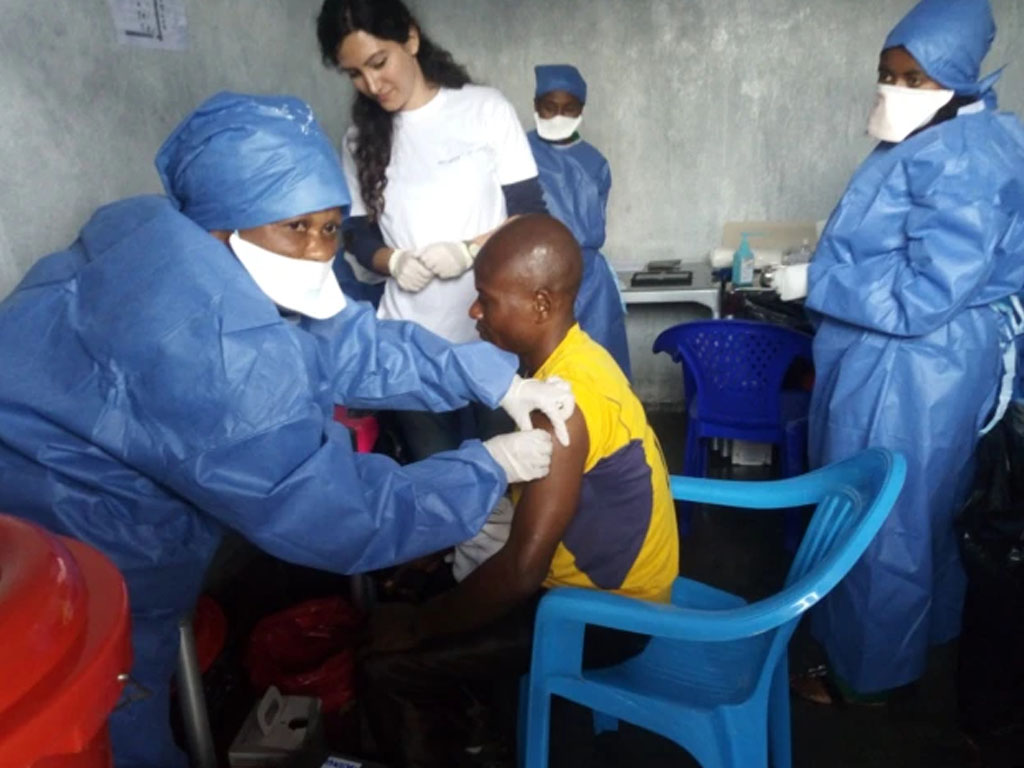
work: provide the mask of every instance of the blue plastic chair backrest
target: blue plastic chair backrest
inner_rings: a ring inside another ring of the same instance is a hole
[[[797,357],[811,359],[811,337],[783,326],[744,320],[711,320],[679,324],[663,331],[655,341],[654,352],[667,352],[684,367],[684,393],[688,399],[696,394],[697,419],[754,428],[770,428],[780,426],[780,393],[785,374]]]
[[[789,625],[775,639],[775,652],[783,648],[800,616],[819,601],[842,579],[864,552],[886,519],[902,489],[906,468],[903,455],[879,448],[870,448],[848,459],[797,477],[774,481],[744,482],[675,476],[671,477],[673,498],[743,508],[776,509],[817,505],[782,590],[776,594],[732,612],[727,620],[735,624],[724,633],[733,637],[745,637]]]

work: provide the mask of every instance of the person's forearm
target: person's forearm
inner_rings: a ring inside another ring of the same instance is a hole
[[[346,220],[343,226],[345,249],[354,256],[361,265],[384,275],[389,275],[389,270],[387,265],[392,249],[384,242],[382,233],[378,225],[372,222],[365,216],[354,216]]]
[[[546,569],[521,569],[516,566],[514,558],[503,549],[480,566],[455,588],[436,597],[421,606],[418,618],[418,634],[424,639],[466,631],[482,626],[500,617],[531,596],[541,587]]]
[[[195,506],[210,511],[222,524],[235,529],[260,548],[283,560],[333,572],[360,573],[407,561],[465,540],[478,530],[506,487],[505,475],[481,444],[469,442],[459,449],[403,466],[379,454],[354,454],[346,433],[330,430],[322,443],[323,420],[309,400],[309,406],[303,413],[247,439],[212,449],[177,464],[161,481]],[[300,409],[281,397],[282,408]]]
[[[508,392],[519,365],[517,358],[485,342],[452,344],[413,322],[378,320],[372,307],[354,301],[340,313],[326,321],[313,321],[304,326],[316,341],[323,371],[331,382],[332,392],[336,403],[356,408],[447,411],[457,409],[475,400],[495,409]]]
[[[388,276],[391,274],[388,266],[389,260],[395,249],[383,247],[375,251],[371,261],[373,270],[383,275]]]

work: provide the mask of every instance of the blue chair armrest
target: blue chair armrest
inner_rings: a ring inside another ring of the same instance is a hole
[[[673,499],[746,509],[781,509],[818,504],[827,494],[835,493],[840,486],[853,487],[861,477],[897,475],[901,485],[904,469],[903,459],[886,449],[870,448],[850,460],[818,469],[803,475],[779,480],[761,481],[722,480],[675,475],[669,476]]]
[[[827,486],[825,480],[812,473],[780,480],[756,481],[722,480],[676,475],[670,476],[671,491],[674,500],[695,502],[736,508],[755,509],[779,509],[817,504]]]
[[[742,598],[698,581],[680,577],[673,582],[671,594],[671,603],[677,607],[695,609],[719,610],[723,608],[739,607],[747,603]]]
[[[683,607],[634,599],[612,593],[580,588],[557,588],[548,593],[540,603],[534,632],[558,631],[558,626],[590,624],[670,639],[706,642],[724,642],[753,636],[774,628],[784,621],[775,611],[776,601],[763,601],[749,606],[736,597],[739,604],[714,610]]]

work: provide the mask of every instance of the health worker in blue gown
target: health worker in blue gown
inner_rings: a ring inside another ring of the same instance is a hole
[[[207,100],[170,135],[155,159],[167,196],[132,197],[97,210],[70,248],[39,260],[0,308],[0,509],[89,543],[112,558],[126,578],[132,616],[133,676],[150,695],[114,712],[110,722],[117,766],[185,766],[184,756],[173,744],[168,721],[169,684],[177,655],[177,621],[193,608],[208,565],[225,529],[232,528],[269,553],[288,561],[336,572],[359,572],[399,562],[466,540],[478,530],[509,482],[546,475],[552,445],[537,431],[501,435],[484,444],[474,440],[424,461],[402,467],[383,455],[355,455],[348,432],[330,419],[334,403],[371,408],[453,409],[474,401],[505,407],[521,425],[537,407],[560,422],[574,407],[565,385],[519,379],[516,358],[482,342],[454,346],[412,323],[378,321],[369,305],[346,299],[330,269],[349,196],[337,155],[306,104],[294,98],[221,93]]]
[[[580,325],[592,338],[608,350],[628,377],[631,373],[625,323],[625,312],[616,276],[600,250],[605,241],[606,210],[612,175],[608,162],[598,149],[581,138],[578,131],[587,97],[587,84],[577,69],[570,65],[542,65],[535,67],[536,85],[534,106],[536,130],[528,132],[527,136],[536,164],[548,211],[567,226],[580,244],[584,260],[584,274],[574,307]]]
[[[856,694],[879,692],[916,681],[923,673],[929,646],[952,640],[959,634],[965,581],[951,521],[971,482],[972,456],[979,434],[1011,392],[1014,330],[1020,327],[1015,297],[1024,287],[1024,128],[1015,115],[997,112],[994,85],[999,73],[979,80],[980,66],[995,36],[995,26],[987,0],[923,0],[890,32],[881,52],[876,102],[867,129],[880,142],[857,171],[828,222],[810,267],[808,305],[820,322],[814,341],[815,384],[810,415],[811,462],[816,466],[843,459],[871,445],[904,452],[908,463],[907,484],[884,526],[860,562],[814,614],[812,628],[826,649],[831,673]]]

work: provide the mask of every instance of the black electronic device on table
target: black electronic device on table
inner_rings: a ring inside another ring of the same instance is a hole
[[[662,288],[691,286],[693,282],[693,274],[692,270],[669,269],[670,270],[635,272],[630,280],[631,287],[662,287]]]
[[[681,264],[681,259],[666,259],[664,260],[654,260],[649,262],[645,265],[644,272],[659,272],[678,271]]]

